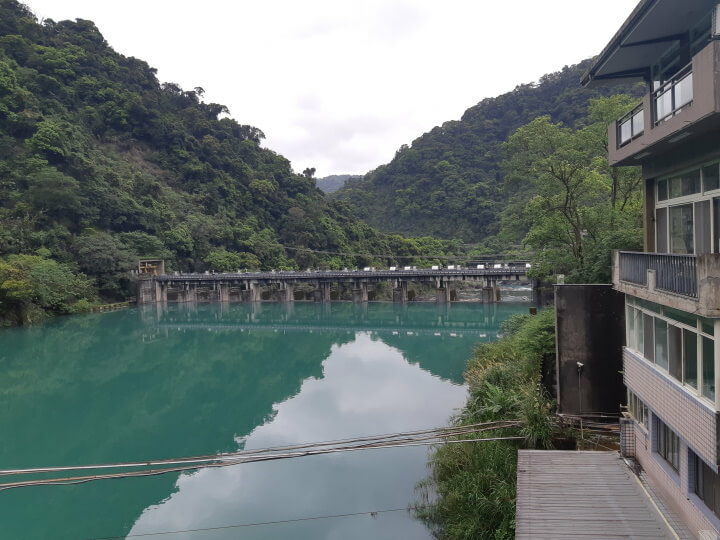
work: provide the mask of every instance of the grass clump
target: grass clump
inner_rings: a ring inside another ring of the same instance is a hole
[[[476,443],[447,444],[434,449],[430,459],[430,477],[418,484],[420,499],[414,509],[415,515],[426,524],[438,539],[513,539],[515,534],[516,469],[518,448],[550,448],[555,434],[551,420],[553,405],[540,385],[540,368],[543,354],[555,351],[554,310],[545,310],[536,315],[521,315],[513,317],[502,325],[503,338],[496,342],[478,346],[469,362],[465,375],[471,393],[465,406],[453,422],[456,426],[503,420],[520,420],[523,425],[470,436],[460,435],[464,439],[472,437],[483,438],[509,436],[523,436],[522,440],[499,441]]]

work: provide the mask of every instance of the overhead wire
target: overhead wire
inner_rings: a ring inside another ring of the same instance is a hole
[[[400,508],[383,509],[348,513],[306,517],[260,522],[245,523],[220,526],[168,531],[162,531],[146,533],[137,533],[119,536],[92,537],[84,540],[113,540],[126,538],[155,536],[173,534],[179,534],[195,532],[203,532],[236,528],[289,523],[327,519],[359,516],[366,515],[373,517],[379,514],[406,511],[410,509],[406,507]]]
[[[165,465],[161,468],[134,470],[119,472],[66,477],[28,480],[0,483],[0,491],[24,487],[47,485],[64,485],[84,483],[97,480],[151,476],[198,469],[223,467],[255,462],[276,460],[353,451],[460,443],[508,440],[522,440],[523,436],[508,435],[499,437],[467,437],[491,430],[517,427],[522,424],[518,421],[499,421],[495,422],[430,430],[422,430],[382,436],[363,437],[318,443],[242,451],[208,456],[202,456],[98,465],[84,465],[57,467],[42,467],[26,469],[8,469],[0,471],[0,475],[20,475],[115,468],[134,469],[141,467]]]

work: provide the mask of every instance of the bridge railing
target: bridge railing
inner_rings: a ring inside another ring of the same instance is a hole
[[[298,272],[290,271],[268,272],[223,273],[205,274],[164,274],[154,278],[160,281],[184,280],[201,281],[214,281],[224,279],[239,279],[243,280],[264,279],[288,279],[311,280],[334,278],[351,279],[373,278],[422,277],[482,276],[513,275],[526,275],[528,269],[520,267],[480,269],[471,268],[450,270],[446,269],[433,270],[429,269],[408,270],[340,271],[328,271]]]

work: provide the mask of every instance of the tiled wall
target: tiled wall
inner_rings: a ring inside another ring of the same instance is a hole
[[[646,361],[627,349],[623,350],[624,383],[632,391],[677,434],[686,441],[692,450],[711,466],[717,466],[717,414],[699,399],[683,390],[679,383],[675,383],[667,376],[660,373]]]
[[[713,525],[703,512],[688,498],[688,454],[686,445],[681,443],[681,453],[680,470],[677,475],[662,466],[662,458],[657,455],[653,456],[650,435],[636,424],[635,429],[635,458],[641,465],[646,472],[649,480],[655,490],[659,492],[691,530],[696,534],[702,531],[712,531],[716,534],[720,533]]]

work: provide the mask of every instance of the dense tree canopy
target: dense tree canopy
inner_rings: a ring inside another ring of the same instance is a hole
[[[534,274],[543,278],[555,273],[565,273],[574,282],[610,282],[610,253],[613,248],[641,248],[642,206],[640,172],[638,168],[610,168],[607,161],[607,124],[632,106],[632,99],[622,95],[610,98],[593,100],[589,106],[589,125],[574,129],[552,122],[548,116],[539,117],[516,131],[505,145],[507,160],[503,163],[509,192],[513,194],[504,214],[502,236],[512,240],[518,232],[527,231],[523,241],[535,252]]]

